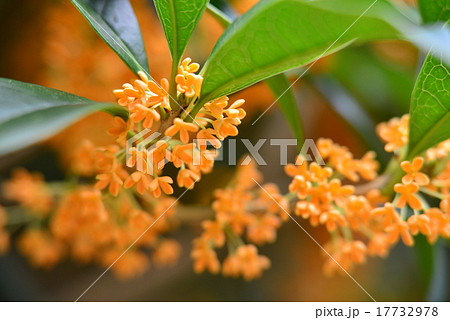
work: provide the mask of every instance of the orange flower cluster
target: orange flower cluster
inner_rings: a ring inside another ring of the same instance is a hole
[[[162,236],[173,227],[174,199],[167,197],[163,197],[157,200],[150,195],[140,198],[131,192],[122,192],[116,197],[105,195],[91,185],[59,185],[45,184],[42,177],[21,169],[13,173],[12,179],[4,183],[3,188],[6,195],[17,195],[9,198],[16,201],[26,210],[25,215],[26,219],[22,219],[26,229],[19,237],[17,244],[20,252],[29,259],[33,266],[49,269],[67,257],[82,263],[96,263],[107,267],[116,262],[111,268],[119,278],[128,278],[136,276],[148,269],[151,260],[158,266],[171,266],[178,258],[181,248],[175,240],[168,239]],[[2,228],[0,232],[0,252],[6,251],[9,243],[9,234]],[[7,227],[9,222],[5,211],[0,207],[0,226]],[[46,215],[36,215],[44,200],[46,204]],[[122,253],[139,238],[139,240],[121,257]],[[41,190],[39,194],[37,192],[29,194],[30,199],[23,196],[36,190]],[[10,218],[16,221],[15,212],[10,212]],[[38,207],[31,207],[32,203]],[[148,254],[149,248],[152,253]]]
[[[115,118],[115,127],[109,130],[109,134],[116,138],[117,145],[107,148],[103,157],[108,159],[97,177],[99,181],[97,188],[102,189],[107,188],[115,197],[122,188],[135,188],[139,194],[152,193],[156,198],[163,194],[173,194],[173,178],[160,175],[167,162],[179,169],[176,181],[179,187],[192,189],[202,175],[211,171],[217,154],[216,149],[221,147],[221,140],[238,134],[237,126],[247,113],[240,107],[245,100],[237,100],[228,107],[228,97],[223,97],[205,104],[193,118],[189,113],[199,98],[203,78],[195,73],[199,70],[199,65],[186,58],[181,63],[176,77],[177,97],[169,97],[169,81],[163,78],[159,85],[142,72],[137,72],[140,78],[131,83],[124,84],[120,90],[113,90],[119,104],[127,108],[129,115],[127,121],[119,117]],[[125,149],[127,139],[140,133],[144,129],[149,129],[150,133],[136,140],[137,147],[129,146]],[[136,167],[136,171],[129,175],[123,168],[123,154],[127,155],[127,167]],[[164,133],[165,137],[147,141],[151,133],[158,132]],[[170,100],[179,106],[179,111],[172,110]],[[209,143],[214,149],[208,149]]]
[[[400,166],[405,173],[401,182],[394,185],[395,198],[392,203],[377,190],[372,190],[364,195],[356,194],[355,186],[343,185],[340,178],[346,178],[355,182],[361,177],[367,180],[376,179],[378,166],[372,153],[368,153],[360,160],[354,159],[347,149],[337,145],[328,139],[320,139],[317,143],[320,154],[328,163],[324,168],[315,162],[307,163],[303,157],[299,156],[295,165],[290,164],[285,167],[286,173],[294,179],[289,187],[290,192],[296,195],[298,201],[295,207],[295,214],[309,220],[312,226],[325,225],[331,236],[332,241],[324,247],[332,256],[325,265],[325,273],[330,274],[337,270],[350,271],[354,265],[363,263],[366,259],[367,255],[385,257],[392,246],[400,240],[407,246],[412,246],[414,242],[413,236],[419,233],[425,235],[430,243],[434,243],[439,237],[450,238],[450,214],[449,207],[450,167],[448,152],[443,155],[448,142],[443,142],[437,147],[427,151],[427,154],[440,155],[432,157],[433,161],[425,162],[424,158],[418,156],[411,161],[401,161]],[[378,132],[388,145],[386,150],[396,151],[407,143],[408,115],[378,126]],[[440,207],[431,207],[422,194],[439,199]],[[433,172],[441,167],[441,172],[432,179],[422,171]],[[446,165],[442,171],[442,164]]]
[[[5,198],[16,202],[30,211],[34,215],[38,217],[44,217],[49,213],[52,203],[52,197],[44,182],[42,175],[35,173],[32,174],[23,169],[17,169],[13,172],[12,179],[9,181],[4,183],[2,190]]]
[[[194,271],[200,273],[206,270],[212,273],[218,273],[221,267],[215,249],[221,248],[227,243],[228,255],[224,260],[222,267],[222,275],[236,277],[242,276],[247,281],[261,276],[263,271],[270,267],[270,262],[267,257],[259,255],[256,245],[275,242],[276,238],[276,231],[288,217],[283,210],[287,210],[287,201],[279,192],[278,188],[273,184],[263,184],[264,191],[256,185],[252,178],[261,183],[261,175],[256,169],[252,161],[249,166],[240,166],[235,177],[226,189],[219,189],[215,191],[215,200],[212,207],[215,212],[215,219],[204,221],[202,225],[203,232],[200,237],[194,240],[194,246],[191,256],[194,261]],[[272,199],[277,200],[284,208],[280,208]],[[245,244],[241,237],[245,237],[250,244]]]

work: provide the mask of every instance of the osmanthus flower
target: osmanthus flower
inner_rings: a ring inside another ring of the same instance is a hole
[[[33,266],[47,269],[51,268],[63,258],[64,252],[64,247],[60,241],[50,236],[46,231],[29,229],[23,233],[18,240],[18,247],[20,252],[29,259]]]
[[[243,245],[238,247],[234,253],[230,253],[224,261],[223,265],[222,272],[224,276],[228,276],[237,277],[242,276],[246,281],[261,277],[263,271],[270,267],[270,260],[266,257],[258,254],[257,248],[253,245]]]
[[[417,196],[417,192],[419,191],[419,187],[416,183],[403,184],[399,183],[394,186],[394,190],[399,196],[396,203],[396,207],[403,208],[408,204],[412,209],[418,210],[422,209],[422,204],[420,200]]]
[[[377,133],[386,144],[384,149],[388,152],[393,152],[398,150],[406,145],[408,141],[409,127],[409,115],[407,114],[399,118],[394,118],[386,123],[382,123],[377,126]]]
[[[147,256],[144,252],[136,250],[129,250],[124,255],[122,249],[117,248],[106,251],[102,253],[101,260],[102,265],[106,268],[112,266],[111,268],[116,275],[120,279],[127,279],[131,278],[136,277],[144,273],[150,266],[150,262]]]
[[[156,197],[173,192],[172,185],[174,178],[162,176],[162,171],[169,161],[179,170],[176,180],[178,186],[191,189],[201,176],[211,171],[217,154],[214,150],[221,147],[221,140],[238,134],[237,127],[246,114],[242,106],[245,101],[240,99],[228,106],[228,97],[222,97],[204,104],[194,115],[190,113],[200,96],[203,77],[194,73],[199,70],[199,65],[186,58],[180,63],[175,80],[178,94],[174,97],[169,96],[169,82],[163,78],[159,84],[152,80],[143,72],[138,72],[139,79],[124,84],[121,89],[112,91],[120,104],[128,109],[128,116],[115,118],[116,126],[109,131],[118,138],[116,151],[104,150],[108,154],[102,162],[110,163],[108,168],[99,167],[97,188],[107,189],[116,197],[123,188],[130,188],[136,186],[138,194],[150,193]],[[140,135],[142,128],[160,131],[166,136],[149,140],[150,134]],[[122,171],[125,155],[127,159],[126,166],[151,175],[153,178],[140,174],[134,174],[132,169],[126,174]],[[134,143],[141,146],[139,150],[134,146],[125,146],[130,150],[124,150],[125,138],[136,137]],[[174,100],[174,104],[181,108],[172,110],[169,99]],[[115,161],[111,161],[111,154],[114,154]]]
[[[2,189],[5,198],[16,202],[27,209],[38,217],[44,217],[48,215],[54,200],[48,187],[45,185],[43,177],[40,173],[31,173],[24,169],[15,169],[12,174],[12,178],[3,184]]]
[[[406,161],[401,162],[401,168],[407,173],[402,179],[403,184],[410,184],[414,182],[419,186],[423,186],[428,185],[430,181],[427,175],[421,172],[420,171],[423,166],[424,162],[424,158],[420,157],[415,157],[412,162]]]
[[[180,244],[176,240],[170,239],[166,239],[159,241],[154,249],[152,256],[152,260],[155,266],[160,267],[174,266],[177,263],[182,249]]]
[[[450,185],[450,166],[447,158],[440,158],[443,163],[436,163],[437,158],[429,162],[419,156],[409,161],[398,163],[400,169],[406,173],[401,182],[393,186],[394,197],[388,197],[376,189],[371,189],[365,194],[357,194],[359,187],[342,184],[344,179],[357,182],[361,178],[372,181],[377,178],[378,164],[375,160],[375,154],[369,151],[360,159],[355,159],[348,149],[336,144],[330,139],[318,139],[317,145],[320,155],[327,165],[321,166],[313,161],[308,163],[302,155],[298,157],[295,164],[288,164],[285,168],[286,174],[294,179],[289,186],[290,199],[295,198],[297,202],[294,208],[295,215],[308,220],[312,226],[324,225],[333,237],[326,249],[340,265],[339,267],[331,258],[324,267],[328,274],[343,267],[348,272],[354,265],[362,263],[367,255],[386,257],[393,246],[400,241],[411,247],[414,243],[413,235],[421,233],[427,236],[429,242],[433,243],[440,236],[448,238],[450,234],[448,204],[450,200],[447,196]],[[408,115],[378,126],[378,133],[388,143],[387,150],[396,151],[406,145],[408,134]],[[423,193],[441,200],[440,206],[446,209],[431,208],[419,194]],[[435,173],[431,180],[422,170]]]
[[[180,141],[185,144],[189,142],[189,132],[196,133],[199,129],[199,128],[196,124],[185,122],[181,119],[177,117],[174,121],[174,124],[165,131],[165,135],[173,137],[178,133],[180,137]]]
[[[236,174],[226,189],[219,189],[214,192],[215,200],[212,207],[215,212],[215,219],[202,222],[203,233],[194,241],[194,246],[191,257],[194,261],[194,271],[201,272],[207,269],[213,273],[218,273],[220,264],[214,250],[227,244],[228,256],[223,262],[222,274],[226,276],[241,277],[248,280],[261,276],[262,272],[270,266],[270,262],[267,257],[258,255],[256,246],[244,243],[244,238],[250,243],[257,245],[273,242],[276,238],[276,232],[286,218],[284,210],[288,210],[287,200],[280,194],[277,187],[273,184],[263,184],[263,191],[251,178],[261,182],[261,175],[257,170],[253,160],[247,167],[243,165],[239,167]]]

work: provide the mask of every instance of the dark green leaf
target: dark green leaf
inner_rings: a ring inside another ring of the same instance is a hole
[[[100,110],[116,115],[125,116],[122,107],[111,103],[97,103],[84,98],[57,90],[22,82],[0,78],[0,95],[2,98],[0,102],[0,135],[1,139],[0,148],[0,156],[25,147],[49,137],[58,131],[73,123],[89,113]]]
[[[185,50],[187,44],[201,17],[209,0],[154,0],[155,6],[166,36],[174,63],[178,64]]]
[[[422,17],[423,21],[427,23],[439,21],[446,21],[450,20],[450,0],[419,0],[418,2]]]
[[[201,103],[239,90],[273,75],[311,62],[318,58],[332,53],[355,42],[362,42],[380,39],[390,39],[407,37],[424,47],[428,44],[428,29],[420,28],[411,22],[390,4],[383,0],[329,0],[317,1],[295,0],[269,0],[260,2],[233,23],[220,38],[202,72],[204,79]],[[444,35],[448,35],[446,30],[441,31]],[[446,59],[450,53],[445,51]],[[434,43],[440,43],[434,37]]]
[[[71,0],[72,2],[89,23],[100,36],[118,55],[134,73],[141,71],[149,72],[148,62],[139,26],[132,8],[128,0]]]

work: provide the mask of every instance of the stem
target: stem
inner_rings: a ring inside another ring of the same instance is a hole
[[[180,108],[178,104],[177,97],[177,87],[176,83],[175,78],[178,72],[179,59],[173,59],[172,63],[172,67],[170,80],[169,85],[169,98],[171,109],[174,111],[178,111]]]
[[[232,19],[219,9],[209,3],[208,3],[206,8],[207,12],[211,14],[216,20],[218,22],[225,28],[226,28],[232,23]]]
[[[431,190],[427,188],[422,187],[421,186],[420,191],[431,196],[442,200],[445,199],[445,196],[442,194],[438,192]]]

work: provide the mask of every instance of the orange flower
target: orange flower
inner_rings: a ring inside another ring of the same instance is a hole
[[[223,112],[225,107],[227,106],[229,98],[225,96],[216,99],[205,104],[204,107],[207,110],[215,117],[218,118],[223,118]]]
[[[444,238],[450,238],[450,217],[449,213],[445,214],[437,208],[430,208],[425,211],[425,216],[429,218],[429,226],[431,231],[427,238],[430,244],[435,243],[438,237],[441,236]]]
[[[311,182],[305,180],[305,178],[301,175],[296,175],[293,180],[289,186],[289,191],[292,193],[296,192],[298,198],[300,199],[304,199],[307,197],[310,190],[312,186]]]
[[[378,162],[374,160],[376,156],[375,152],[371,151],[373,152],[368,152],[360,159],[362,160],[355,160],[356,170],[361,176],[363,179],[368,180],[372,180],[376,178],[377,176],[377,171],[379,167],[379,166]]]
[[[173,189],[171,185],[173,182],[172,178],[167,176],[162,176],[164,177],[160,177],[154,178],[154,179],[151,183],[148,190],[152,192],[155,197],[158,198],[161,196],[161,190],[166,194],[171,194],[173,193]]]
[[[127,139],[127,135],[128,131],[132,130],[132,129],[134,125],[133,119],[131,118],[127,121],[125,121],[122,117],[116,116],[114,119],[115,126],[114,127],[107,130],[108,134],[115,138],[117,142],[121,145],[125,145]]]
[[[224,111],[226,115],[230,118],[233,118],[241,120],[246,116],[246,113],[244,109],[240,108],[239,107],[245,103],[245,100],[241,99],[237,100],[229,107],[229,108]]]
[[[261,276],[263,271],[270,267],[270,261],[267,257],[259,255],[257,249],[254,245],[244,245],[238,247],[235,253],[228,256],[224,262],[223,271],[223,275],[236,277],[240,275],[246,280],[248,281]]]
[[[180,145],[176,145],[173,149],[171,155],[171,161],[173,162],[174,166],[178,168],[182,166],[184,164],[192,164],[194,160],[194,155],[193,157],[195,147],[195,143],[188,143],[190,144]]]
[[[310,165],[311,179],[315,182],[324,182],[332,175],[333,171],[331,168],[326,167],[322,167],[313,161]]]
[[[160,115],[157,110],[153,108],[149,108],[145,106],[140,104],[137,104],[133,106],[133,107],[130,111],[130,119],[135,122],[137,123],[143,121],[142,124],[145,128],[150,128],[152,127],[154,122],[159,122],[161,118]]]
[[[148,82],[148,86],[149,90],[154,94],[148,98],[147,101],[149,105],[154,106],[161,103],[161,107],[168,109],[170,108],[169,103],[169,98],[168,94],[169,90],[169,82],[167,79],[163,78],[162,80],[161,78],[161,84],[160,86],[156,83],[154,81],[150,81]]]
[[[173,266],[178,260],[182,249],[181,246],[177,241],[169,239],[165,239],[159,242],[157,246],[154,250],[152,254],[152,258],[156,266]]]
[[[296,164],[287,164],[285,167],[285,171],[288,176],[293,177],[300,175],[304,177],[305,177],[305,179],[309,180],[310,174],[308,170],[308,164],[306,160],[303,156],[299,155],[296,160]]]
[[[31,210],[34,215],[38,217],[43,217],[47,215],[51,208],[53,200],[53,198],[49,190],[45,184],[42,176],[38,173],[30,173],[24,169],[17,169],[13,171],[11,179],[3,184],[2,188],[4,193],[5,198],[15,201],[27,208]]]
[[[146,149],[140,150],[139,151],[136,147],[132,147],[127,150],[129,156],[126,164],[129,168],[130,167],[136,166],[139,171],[143,171],[145,172],[147,171],[148,163],[148,153]],[[115,158],[111,159],[115,162],[116,162]]]
[[[391,203],[388,202],[384,204],[384,207],[372,209],[370,214],[376,217],[383,217],[383,227],[385,228],[392,224],[398,222],[396,221],[400,221],[400,218],[395,208]]]
[[[378,256],[383,257],[383,258],[387,256],[389,252],[390,246],[389,240],[387,235],[382,233],[375,233],[371,238],[368,245],[368,253],[372,256]]]
[[[123,168],[121,164],[120,166],[115,160],[110,172],[99,173],[96,177],[98,181],[95,185],[95,188],[100,190],[104,189],[108,186],[108,190],[113,196],[117,196],[123,184],[123,181],[127,178],[128,174]]]
[[[431,148],[426,151],[426,155],[428,160],[432,160],[441,159],[447,157],[450,152],[450,139],[446,139],[448,140],[443,141],[436,146],[435,148]]]
[[[199,128],[196,124],[185,122],[181,119],[179,118],[175,118],[174,123],[174,124],[165,131],[165,134],[172,137],[176,135],[179,131],[181,142],[186,143],[188,143],[189,139],[189,132],[196,132],[200,129]]]
[[[220,263],[215,252],[208,244],[205,239],[199,238],[194,240],[194,247],[191,254],[191,257],[194,261],[194,271],[197,273],[201,273],[207,270],[214,274],[218,273],[220,269]]]
[[[407,204],[413,209],[418,210],[422,209],[422,204],[420,200],[415,194],[415,193],[419,191],[419,187],[418,185],[414,183],[408,184],[402,184],[398,183],[400,184],[395,184],[394,188],[395,192],[399,193],[400,195],[397,201],[396,205],[397,207],[402,208]]]
[[[193,189],[195,183],[200,179],[200,175],[199,175],[191,170],[187,169],[183,169],[178,172],[177,181],[177,183],[179,187],[184,187],[188,189]]]
[[[412,215],[412,216],[408,218],[407,223],[409,224],[410,230],[412,235],[416,235],[420,232],[424,235],[430,235],[431,233],[430,222],[430,218],[426,215],[421,214],[423,215]]]
[[[222,140],[229,136],[236,136],[238,133],[238,129],[235,127],[241,123],[239,119],[235,118],[226,118],[224,119],[220,119],[216,120],[213,122],[213,126],[216,132],[217,138],[221,139]]]
[[[319,223],[320,211],[316,205],[315,204],[308,201],[298,201],[296,204],[295,213],[297,216],[301,216],[304,219],[310,219],[310,222],[312,226],[317,226]]]
[[[209,142],[213,147],[217,149],[221,147],[221,143],[219,139],[215,136],[216,133],[214,129],[210,128],[206,129],[204,129],[199,131],[197,135],[197,143],[199,147],[199,149],[203,151],[207,149],[207,143]]]
[[[59,262],[63,254],[63,247],[61,243],[50,236],[50,234],[40,230],[28,230],[22,234],[17,243],[19,249],[30,261],[34,266],[42,268],[49,269]]]
[[[197,75],[190,73],[185,73],[183,74],[178,74],[175,78],[175,80],[177,84],[177,89],[180,93],[184,93],[185,97],[190,97],[199,96],[203,80],[203,76]]]
[[[392,152],[406,145],[408,139],[408,135],[409,115],[405,115],[400,118],[402,119],[395,118],[391,119],[388,123],[380,123],[377,127],[377,134],[386,142],[385,149],[388,152]]]
[[[138,276],[144,273],[148,268],[150,264],[148,259],[146,255],[142,252],[135,250],[128,250],[125,254],[121,256],[124,250],[116,248],[107,251],[103,253],[102,258],[102,262],[105,267],[110,267],[114,262],[114,264],[111,268],[118,278],[125,280],[133,278]]]
[[[337,226],[343,227],[347,226],[347,221],[343,215],[337,210],[336,209],[332,209],[326,212],[325,212],[320,215],[319,222],[322,224],[326,224],[326,227],[329,232],[334,232],[332,231],[336,230]]]
[[[364,263],[365,261],[367,249],[365,244],[361,241],[350,241],[352,242],[347,242],[344,246],[343,250],[343,254],[346,254],[352,262],[359,264]]]
[[[178,73],[180,74],[189,73],[193,73],[198,71],[200,66],[199,65],[198,63],[191,63],[192,59],[188,57],[181,62],[181,63],[178,69]]]
[[[424,163],[424,159],[421,157],[415,157],[412,162],[412,163],[408,161],[404,161],[401,163],[401,167],[407,174],[402,178],[402,182],[405,184],[409,184],[414,182],[418,185],[421,186],[428,185],[430,181],[429,180],[428,176],[421,172],[420,171]]]
[[[213,242],[215,247],[222,247],[225,243],[225,233],[224,235],[222,224],[218,221],[205,221],[202,223],[203,231],[202,236],[205,240],[206,241],[211,241]]]
[[[388,241],[392,244],[394,244],[398,242],[400,236],[405,245],[409,246],[413,246],[414,245],[414,241],[410,233],[409,229],[409,225],[404,221],[399,220],[386,228],[387,235],[388,237]]]
[[[169,145],[166,141],[158,140],[152,147],[148,152],[148,159],[150,162],[152,166],[153,170],[161,170],[165,165],[165,160],[170,160],[171,154],[169,150],[168,149]]]
[[[272,214],[265,214],[260,217],[253,217],[247,228],[247,238],[252,242],[259,245],[266,243],[273,243],[276,239],[276,231],[281,225],[280,218]]]
[[[148,190],[149,190],[152,179],[148,174],[137,171],[135,171],[129,176],[125,179],[124,183],[124,187],[128,189],[132,187],[132,186],[136,184],[136,189],[138,193],[142,195],[143,194]]]

